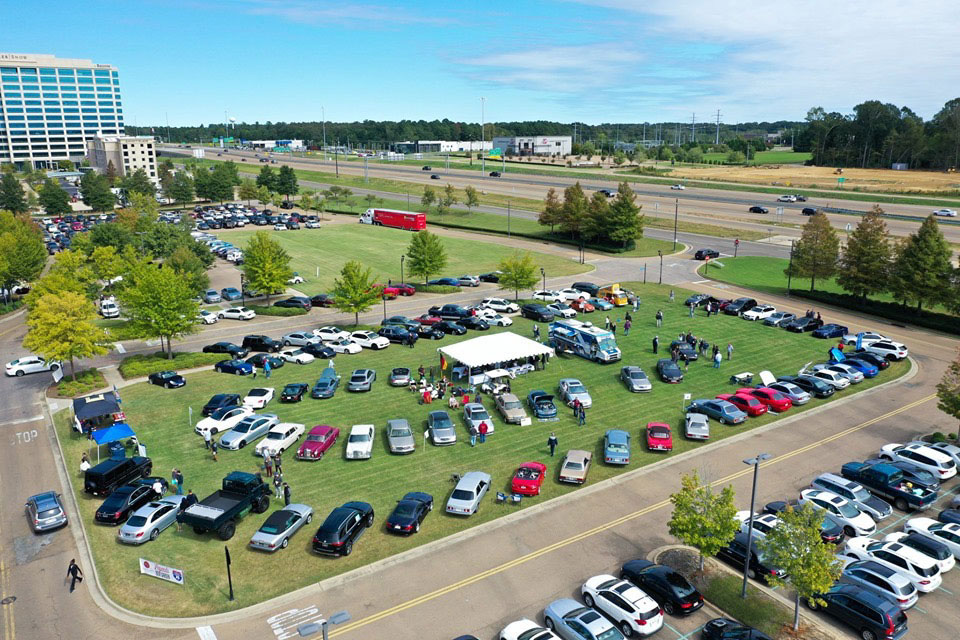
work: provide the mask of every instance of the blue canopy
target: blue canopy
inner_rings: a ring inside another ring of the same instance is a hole
[[[115,441],[134,436],[135,434],[131,427],[125,423],[116,423],[110,427],[93,431],[92,436],[98,445],[108,444]]]

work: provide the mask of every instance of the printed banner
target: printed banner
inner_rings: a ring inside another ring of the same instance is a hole
[[[139,558],[140,574],[145,574],[178,584],[183,585],[184,581],[184,576],[182,570],[164,566],[142,558]]]

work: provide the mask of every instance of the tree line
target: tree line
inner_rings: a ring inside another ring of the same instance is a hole
[[[636,204],[636,195],[626,182],[620,183],[616,194],[611,201],[605,193],[598,191],[588,198],[579,182],[564,189],[562,202],[555,188],[549,188],[538,220],[539,224],[550,227],[552,234],[557,227],[572,239],[587,243],[593,243],[612,249],[628,249],[643,233],[644,218],[640,213],[641,207]]]

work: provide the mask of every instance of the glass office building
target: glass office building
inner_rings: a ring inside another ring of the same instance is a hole
[[[86,142],[97,134],[116,135],[125,133],[117,68],[80,59],[59,59],[52,55],[0,53],[0,164],[12,163],[18,168],[56,168],[60,160],[68,159],[76,163],[82,162],[86,152]]]

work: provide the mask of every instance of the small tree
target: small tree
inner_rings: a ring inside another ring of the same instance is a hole
[[[873,209],[865,214],[849,237],[844,251],[839,261],[837,277],[838,284],[847,291],[861,298],[887,290],[889,283],[888,277],[890,272],[892,251],[886,226],[882,218],[883,210],[875,204]]]
[[[276,186],[275,191],[285,196],[288,201],[292,195],[297,194],[299,189],[297,177],[293,169],[286,165],[280,167],[276,182]]]
[[[429,186],[425,186],[421,200],[421,204],[426,210],[429,214],[429,210],[432,205],[437,202],[437,196],[435,190]]]
[[[567,232],[574,238],[578,237],[590,214],[589,201],[579,182],[564,190],[564,201],[561,210],[561,218],[559,222],[562,229]]]
[[[407,264],[409,273],[415,276],[422,276],[425,282],[433,274],[439,273],[447,266],[448,258],[444,245],[439,237],[425,230],[415,233],[409,244],[406,255],[409,260]]]
[[[710,485],[702,485],[696,472],[681,477],[681,490],[669,497],[674,509],[668,524],[670,534],[683,542],[699,550],[699,570],[703,571],[703,561],[705,556],[714,556],[732,540],[739,529],[739,524],[735,518],[734,492],[731,486],[725,486],[719,494],[714,494]]]
[[[516,301],[519,296],[519,290],[526,290],[534,288],[539,280],[536,273],[537,268],[530,253],[513,252],[513,254],[502,259],[498,265],[498,269],[502,272],[499,277],[498,288],[502,290],[514,290]]]
[[[563,216],[563,206],[554,187],[550,187],[546,195],[542,209],[538,217],[538,223],[545,226],[549,224],[551,234],[553,233],[555,225],[559,224],[562,220]]]
[[[244,251],[243,271],[246,279],[252,289],[266,294],[268,299],[273,292],[285,290],[287,281],[294,275],[290,266],[291,258],[278,242],[271,238],[266,231],[258,231],[250,239]]]
[[[788,583],[793,587],[795,594],[794,631],[799,629],[799,609],[801,599],[806,599],[811,608],[827,605],[818,595],[827,591],[840,576],[842,564],[829,546],[823,543],[821,536],[821,527],[824,517],[823,512],[806,503],[798,509],[789,507],[779,515],[779,524],[766,533],[765,537],[757,541],[757,547],[770,565],[784,570],[788,576],[785,580],[775,575],[766,576],[768,583],[781,588]]]
[[[265,165],[261,169],[256,181],[256,186],[266,188],[269,192],[276,191],[277,180],[277,176],[269,165]]]
[[[255,198],[260,202],[261,205],[266,206],[270,204],[270,192],[268,187],[264,186],[258,186]]]
[[[340,277],[336,279],[332,292],[334,300],[334,307],[343,312],[355,314],[355,325],[359,323],[359,313],[366,311],[379,301],[384,293],[382,287],[374,287],[375,280],[369,268],[364,269],[359,261],[351,260],[346,263],[341,271]]]
[[[250,201],[257,198],[258,194],[258,188],[254,180],[250,178],[244,178],[238,188],[238,196],[241,200],[245,200],[248,206],[250,205]]]
[[[139,168],[119,181],[119,187],[125,196],[129,198],[134,193],[146,195],[155,196],[156,192],[156,187],[147,175],[143,168]]]
[[[836,271],[839,254],[839,240],[835,231],[824,213],[818,211],[804,226],[801,236],[795,245],[792,263],[784,272],[795,277],[811,277],[811,292],[815,289],[816,279],[829,279]]]
[[[899,252],[893,268],[894,276],[891,281],[895,297],[916,302],[918,311],[925,304],[934,304],[948,301],[952,293],[949,287],[944,285],[950,282],[953,269],[951,261],[952,252],[934,216],[930,215],[923,222],[917,232],[911,234]]]
[[[630,242],[643,236],[644,217],[640,214],[641,208],[636,202],[636,195],[626,182],[622,182],[618,187],[618,192],[610,206],[608,216],[608,239],[613,243],[620,244],[623,248],[627,248]]]
[[[65,190],[60,187],[58,183],[51,179],[46,179],[39,191],[39,204],[48,215],[61,216],[72,212],[70,197]]]
[[[18,178],[11,172],[5,172],[0,180],[0,210],[6,210],[16,214],[26,213],[28,209],[24,190]]]
[[[474,207],[480,205],[479,197],[479,193],[477,189],[471,185],[467,185],[465,188],[465,200],[464,205],[470,210]]]
[[[448,212],[450,209],[457,201],[455,190],[451,184],[447,184],[437,202],[437,210],[441,216],[444,212]]]
[[[110,185],[107,178],[93,171],[88,171],[82,177],[80,183],[80,189],[82,196],[83,202],[89,206],[95,211],[101,212],[108,211],[112,211],[116,205],[116,197],[110,188]]]
[[[941,380],[938,384],[936,388],[938,400],[938,409],[955,419],[960,420],[960,350],[958,350],[957,356],[945,371]],[[960,441],[960,426],[958,426],[957,440]]]
[[[71,368],[71,378],[76,381],[75,359],[105,354],[108,350],[104,345],[109,342],[108,334],[93,323],[96,313],[92,302],[80,294],[70,291],[61,291],[40,296],[31,307],[26,320],[28,331],[23,342],[26,348],[48,360],[69,360]]]
[[[137,266],[132,272],[127,274],[126,286],[121,289],[119,297],[130,320],[131,325],[141,330],[147,335],[160,337],[161,349],[165,338],[168,358],[173,358],[171,339],[196,332],[196,317],[199,311],[199,304],[193,299],[197,292],[190,287],[187,280],[182,274],[171,268],[158,268],[155,264],[148,263]]]

